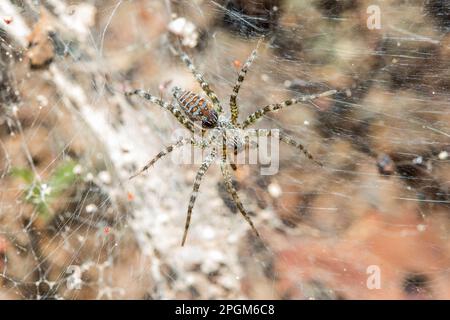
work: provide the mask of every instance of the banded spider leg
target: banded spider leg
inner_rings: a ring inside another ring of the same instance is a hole
[[[233,88],[233,91],[230,97],[230,102],[231,120],[232,124],[236,126],[237,122],[239,113],[239,108],[236,101],[239,93],[240,88],[245,78],[245,76],[252,63],[257,56],[257,51],[259,47],[262,39],[258,41],[256,48],[252,51],[251,55],[247,59],[247,60],[240,71],[236,82]]]
[[[306,95],[286,100],[282,103],[270,104],[256,111],[251,114],[242,122],[241,127],[245,129],[249,126],[254,124],[262,117],[266,114],[270,112],[279,110],[288,106],[302,102],[312,101],[319,98],[324,97],[330,96],[338,92],[336,90],[331,90],[318,94]]]
[[[236,190],[233,185],[232,181],[232,177],[230,172],[227,167],[228,165],[226,157],[226,150],[223,150],[223,155],[221,163],[220,161],[220,166],[226,188],[228,192],[231,196],[236,205],[244,219],[245,219],[250,226],[257,237],[260,238],[259,234],[254,225],[248,213],[245,209],[238,195]]]
[[[323,167],[323,163],[315,159],[312,155],[306,148],[305,146],[280,130],[279,131],[278,137],[280,141],[284,143],[300,150],[306,157],[320,166]],[[270,137],[272,134],[272,130],[258,129],[252,130],[256,136],[265,136]]]
[[[141,89],[137,89],[133,91],[125,92],[125,95],[129,97],[135,95],[139,96],[151,102],[156,104],[172,113],[173,115],[178,121],[181,124],[187,129],[193,133],[194,133],[195,124],[181,112],[181,110],[173,105],[158,98]]]
[[[203,162],[199,169],[195,178],[193,188],[190,199],[187,213],[184,232],[182,240],[181,246],[184,246],[187,236],[192,214],[192,212],[198,193],[199,188],[203,177],[206,173],[211,164],[217,156],[217,151],[214,147],[210,153]]]
[[[223,111],[222,107],[218,98],[214,91],[211,89],[208,83],[204,78],[202,74],[197,71],[195,66],[191,60],[186,53],[182,52],[180,56],[182,60],[194,76],[197,81],[200,85],[202,89],[212,102],[214,106],[214,108],[218,114],[221,114]]]

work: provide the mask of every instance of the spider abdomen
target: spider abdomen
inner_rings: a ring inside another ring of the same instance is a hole
[[[178,103],[190,120],[196,122],[201,121],[202,127],[209,128],[213,128],[217,126],[218,116],[211,103],[204,98],[198,95],[191,91],[183,90],[177,87],[173,89],[173,94]]]

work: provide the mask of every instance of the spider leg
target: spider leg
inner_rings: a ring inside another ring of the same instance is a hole
[[[279,136],[280,141],[292,146],[298,149],[303,152],[304,155],[311,160],[321,167],[323,167],[323,164],[319,161],[315,159],[303,145],[287,135],[281,132],[280,131]]]
[[[300,97],[287,100],[281,103],[273,104],[268,105],[260,109],[249,115],[245,121],[241,125],[242,128],[245,128],[255,123],[259,119],[266,114],[270,112],[279,110],[285,107],[302,102],[314,100],[318,98],[323,97],[329,96],[337,93],[337,90],[330,90],[319,94],[305,95]]]
[[[225,185],[229,194],[230,194],[234,202],[238,208],[240,212],[244,218],[248,223],[257,237],[260,238],[259,234],[254,225],[250,217],[239,198],[237,192],[232,183],[232,177],[230,172],[227,167],[226,154],[225,150],[223,150],[222,160],[220,164],[221,169],[224,180]],[[222,147],[225,149],[227,146]]]
[[[145,91],[140,89],[136,89],[136,90],[124,93],[127,96],[137,95],[151,102],[156,104],[165,109],[171,112],[180,123],[190,131],[194,134],[194,124],[191,120],[184,116],[180,110],[173,105],[162,100],[152,95]]]
[[[217,96],[213,90],[211,89],[209,85],[201,74],[197,71],[195,66],[191,60],[186,53],[182,52],[180,55],[181,58],[188,68],[192,73],[203,90],[213,103],[215,109],[218,114],[222,113],[222,106],[221,106]]]
[[[280,141],[296,148],[300,150],[306,157],[314,162],[321,167],[323,167],[323,164],[319,161],[315,159],[312,155],[302,144],[281,131],[279,131],[279,139]],[[262,136],[263,135],[267,136],[271,136],[271,130],[256,130],[258,136]]]
[[[233,89],[233,91],[230,97],[230,102],[231,118],[232,124],[236,125],[239,113],[239,109],[236,102],[237,97],[241,86],[245,78],[245,76],[252,63],[256,57],[258,48],[261,42],[261,40],[259,40],[257,45],[256,47],[252,52],[243,66],[238,75],[238,78]]]
[[[191,138],[182,138],[180,139],[174,143],[166,147],[160,152],[150,161],[140,170],[128,178],[131,180],[144,172],[154,165],[157,161],[177,148],[182,146],[188,143],[190,143],[197,146],[204,147],[202,144]]]
[[[189,227],[193,208],[195,203],[200,185],[203,177],[208,169],[215,158],[217,153],[214,148],[212,151],[202,164],[198,171],[194,181],[193,190],[191,194],[190,200],[188,208],[183,237],[181,245],[184,246],[186,240]]]

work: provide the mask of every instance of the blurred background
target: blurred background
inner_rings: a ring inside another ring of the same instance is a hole
[[[1,0],[0,7],[0,299],[450,299],[450,156],[450,4],[437,0],[381,1],[371,0],[197,0],[191,1],[145,0],[125,1]],[[332,97],[296,105],[268,115],[255,127],[283,129],[302,143],[325,165],[322,169],[288,146],[280,145],[280,169],[276,175],[262,176],[257,165],[240,165],[234,173],[236,187],[262,238],[256,239],[225,190],[218,165],[212,165],[199,190],[186,246],[180,246],[188,203],[198,165],[178,165],[166,157],[147,173],[131,181],[127,178],[171,142],[180,126],[171,114],[143,100],[125,98],[123,92],[140,87],[171,102],[170,90],[174,85],[201,93],[197,82],[173,51],[175,43],[190,55],[226,107],[238,72],[259,39],[263,39],[256,58],[239,93],[240,120],[260,107],[304,94],[336,89],[340,92]]]

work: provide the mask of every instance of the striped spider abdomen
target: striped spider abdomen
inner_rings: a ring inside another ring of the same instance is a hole
[[[214,109],[211,103],[204,98],[191,91],[183,90],[176,86],[173,90],[173,95],[182,109],[189,119],[195,122],[201,121],[203,128],[215,128],[218,123],[218,114]]]

